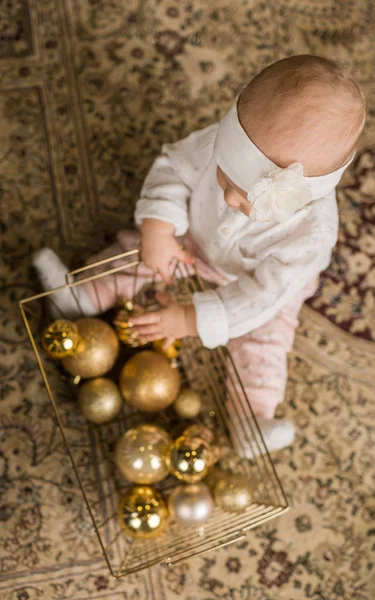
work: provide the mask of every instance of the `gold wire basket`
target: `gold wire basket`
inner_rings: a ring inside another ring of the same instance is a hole
[[[66,418],[59,406],[59,398],[68,384],[58,373],[59,367],[43,352],[40,332],[33,333],[33,317],[38,303],[64,289],[69,289],[80,307],[76,287],[109,276],[116,278],[120,272],[128,271],[136,282],[140,260],[139,251],[135,249],[68,273],[65,286],[21,300],[19,307],[59,426],[97,536],[112,577],[119,578],[158,563],[171,565],[199,554],[240,541],[245,537],[246,532],[287,511],[288,503],[229,351],[224,347],[211,350],[205,349],[197,338],[183,338],[181,346],[179,365],[183,382],[199,392],[203,400],[203,410],[195,421],[215,429],[218,439],[224,440],[237,452],[229,452],[223,460],[225,468],[246,474],[254,487],[254,503],[241,513],[227,513],[216,507],[210,519],[200,528],[182,527],[172,520],[161,537],[147,541],[128,538],[120,528],[117,519],[117,505],[119,499],[131,485],[117,470],[113,457],[113,448],[119,437],[129,428],[140,422],[151,421],[166,428],[172,436],[178,435],[183,424],[169,408],[150,418],[124,403],[123,411],[117,419],[104,425],[94,425],[86,421],[76,407],[74,430],[79,432],[79,442],[70,440],[69,428],[63,425]],[[204,289],[203,283],[194,268],[177,263],[174,270],[173,285],[168,291],[177,301],[188,302],[193,293]],[[154,486],[167,497],[177,483],[171,476]],[[144,303],[152,296],[149,292],[159,285],[154,279],[150,280],[147,293],[139,294]],[[252,459],[242,459],[244,445],[251,449]],[[117,265],[97,272],[108,264]],[[91,458],[82,459],[83,453]],[[86,276],[91,269],[95,273]]]

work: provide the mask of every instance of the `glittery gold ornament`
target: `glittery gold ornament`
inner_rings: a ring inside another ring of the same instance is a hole
[[[107,323],[100,319],[96,318],[80,318],[76,323],[80,335],[82,339],[74,356],[66,357],[62,362],[65,369],[74,375],[79,375],[83,378],[89,378],[98,377],[108,372],[113,366],[117,358],[119,351],[119,342],[113,329]]]
[[[162,410],[174,402],[178,394],[180,387],[180,377],[178,369],[173,368],[165,357],[158,353],[151,351],[144,351],[135,355],[126,363],[121,372],[120,377],[120,387],[125,400],[131,405],[141,411],[148,412],[154,412]]]
[[[186,387],[182,388],[177,398],[173,404],[173,408],[178,415],[183,418],[193,418],[197,416],[201,410],[202,405],[200,395],[195,391],[190,388]]]
[[[168,500],[168,507],[171,517],[184,526],[201,526],[212,514],[214,506],[212,495],[207,485],[201,482],[194,484],[177,486],[172,492]]]
[[[161,353],[170,360],[173,360],[179,357],[181,345],[181,343],[179,340],[175,340],[171,345],[166,348],[162,348],[165,341],[164,339],[160,339],[162,340],[157,340],[152,343],[154,350]]]
[[[130,300],[124,300],[121,308],[117,313],[113,322],[119,340],[124,344],[131,347],[140,347],[145,345],[149,342],[140,339],[138,335],[133,330],[133,324],[128,321],[133,316],[138,315],[144,312],[142,308],[136,305]]]
[[[117,443],[115,451],[115,460],[118,467],[123,474],[129,481],[141,484],[148,484],[160,481],[168,475],[168,471],[165,465],[165,455],[168,448],[172,442],[171,438],[165,430],[155,425],[147,424],[143,424],[130,429],[121,437]]]
[[[43,331],[42,342],[44,350],[53,358],[59,360],[75,354],[81,339],[79,334],[77,325],[72,321],[61,319],[53,322]]]
[[[121,527],[125,533],[136,539],[150,539],[155,538],[162,534],[168,522],[168,510],[165,502],[160,493],[151,487],[147,486],[134,486],[120,499],[118,507],[118,520]]]
[[[78,403],[82,413],[91,423],[100,424],[106,423],[115,418],[120,411],[122,404],[122,399],[120,391],[116,384],[108,378],[101,377],[90,380],[83,384],[79,390],[78,395]]]
[[[245,475],[233,473],[224,472],[215,483],[214,488],[214,493],[215,503],[224,510],[230,512],[243,512],[253,501],[253,494],[252,487],[248,479]]]
[[[215,455],[213,450],[207,441],[199,437],[195,437],[186,435],[182,435],[173,442],[166,454],[166,465],[168,469],[174,476],[183,481],[190,483],[194,483],[204,478],[208,471],[215,461]]]

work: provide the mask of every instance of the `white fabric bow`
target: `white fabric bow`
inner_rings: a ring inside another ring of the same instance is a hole
[[[310,184],[303,175],[303,166],[298,162],[290,165],[286,168],[278,168],[259,178],[248,193],[247,198],[251,204],[250,219],[258,221],[267,221],[275,219],[279,222],[284,223],[298,210],[307,204],[312,200],[312,194]]]

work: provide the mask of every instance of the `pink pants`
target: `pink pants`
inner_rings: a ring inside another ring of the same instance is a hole
[[[262,326],[245,335],[229,341],[228,346],[235,363],[254,413],[261,417],[270,418],[274,416],[277,405],[283,401],[287,379],[287,355],[292,348],[296,329],[299,323],[298,315],[304,301],[315,293],[319,281],[316,277],[286,306],[277,313],[275,317]],[[134,273],[118,273],[116,279],[112,276],[104,277],[92,283],[85,284],[85,288],[95,306],[102,312],[114,306],[120,297],[131,297],[140,290],[145,283],[150,281],[152,274],[150,269],[141,264],[138,269],[135,290],[134,286]],[[131,230],[121,230],[117,235],[117,242],[90,259],[89,263],[104,259],[138,247],[140,243],[139,231]],[[218,285],[224,284],[228,281],[210,266],[199,248],[188,235],[184,241],[185,245],[196,258],[195,266],[203,280]],[[111,268],[122,262],[113,261],[105,267]]]

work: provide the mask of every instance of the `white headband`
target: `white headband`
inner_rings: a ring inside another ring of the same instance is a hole
[[[247,192],[247,198],[252,205],[250,219],[264,221],[275,219],[280,222],[285,222],[298,210],[313,200],[322,197],[335,188],[347,166],[352,162],[354,155],[340,168],[328,174],[317,177],[303,177],[303,166],[299,163],[294,163],[284,169],[279,167],[264,155],[254,143],[250,140],[239,121],[238,116],[237,105],[240,94],[238,94],[234,103],[220,122],[214,145],[214,156],[217,163],[226,175],[239,187]]]

